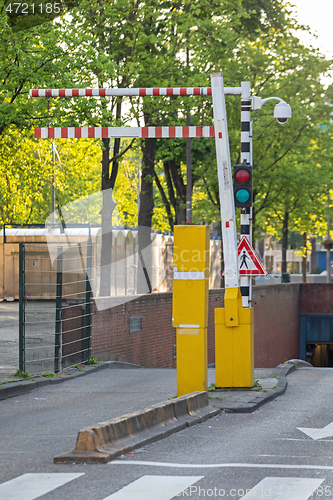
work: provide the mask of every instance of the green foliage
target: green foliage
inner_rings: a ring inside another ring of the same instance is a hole
[[[99,363],[99,361],[95,360],[94,355],[91,355],[91,356],[88,362],[87,361],[87,365],[98,365]]]
[[[22,378],[26,380],[30,380],[34,377],[27,372],[23,371],[19,369],[13,375],[13,377],[17,377]]]
[[[330,107],[324,102],[325,90],[320,80],[333,66],[317,50],[305,47],[298,38],[301,28],[290,16],[287,6],[278,0],[263,2],[256,0],[183,0],[134,2],[130,0],[84,0],[64,3],[71,10],[71,15],[19,31],[6,11],[0,9],[0,222],[44,222],[49,214],[51,183],[54,177],[57,208],[100,190],[101,161],[104,186],[113,187],[119,213],[117,224],[137,226],[138,200],[138,166],[145,167],[139,140],[56,140],[57,155],[53,166],[50,140],[34,141],[30,128],[35,125],[80,126],[121,126],[134,120],[140,125],[185,125],[186,113],[191,109],[191,125],[213,125],[211,97],[97,98],[47,99],[28,98],[29,88],[210,86],[210,72],[223,71],[225,86],[239,86],[242,81],[251,81],[252,95],[281,97],[291,105],[293,116],[283,127],[274,121],[272,104],[266,103],[254,121],[254,227],[258,239],[264,232],[280,237],[288,215],[288,230],[324,235],[327,212],[327,197],[332,185]],[[154,206],[152,220],[155,229],[168,230],[184,219],[186,196],[185,140],[157,140],[154,173],[144,173],[144,194],[153,185]],[[193,223],[220,221],[220,209],[214,139],[193,139],[192,143]],[[226,100],[231,158],[232,164],[240,161],[240,97],[228,96]],[[70,213],[73,222],[86,222],[87,212],[91,222],[100,221],[99,204],[94,202],[89,209]]]
[[[1,195],[0,212],[0,223],[44,223],[50,212],[51,200],[51,184],[53,179],[56,195],[56,207],[58,208],[73,200],[97,191],[100,183],[99,176],[100,168],[98,160],[100,149],[95,141],[89,140],[56,140],[56,152],[54,166],[52,159],[52,140],[36,141],[29,132],[20,132],[16,127],[12,126],[0,137],[0,191]],[[69,222],[88,222],[77,218]],[[89,217],[93,216],[90,211]]]

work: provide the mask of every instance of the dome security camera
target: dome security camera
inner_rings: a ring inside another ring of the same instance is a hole
[[[274,111],[274,118],[276,118],[278,122],[278,123],[282,124],[286,123],[291,116],[292,116],[291,109],[290,105],[283,101],[281,101],[275,106]]]

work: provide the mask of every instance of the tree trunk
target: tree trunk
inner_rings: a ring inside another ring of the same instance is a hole
[[[289,226],[288,228],[289,222],[289,212],[285,211],[284,215],[282,233],[282,257],[281,270],[282,274],[287,272],[287,254],[288,240]]]
[[[164,162],[164,171],[165,171],[169,197],[171,203],[175,211],[175,224],[183,224],[186,220],[186,204],[187,196],[186,185],[185,185],[181,174],[180,165],[177,164],[173,158]]]
[[[102,139],[103,144],[102,161],[102,188],[103,204],[101,212],[101,222],[102,238],[101,251],[100,274],[100,296],[107,297],[111,296],[111,273],[112,251],[112,215],[116,204],[113,200],[113,191],[117,177],[119,164],[117,159],[120,148],[120,138],[114,138],[112,167],[110,175],[110,139],[106,138]],[[118,101],[116,107],[116,118],[118,121],[121,117],[121,101]]]
[[[141,178],[140,207],[138,219],[138,250],[139,254],[138,267],[137,293],[150,293],[152,289],[151,279],[152,273],[151,233],[152,218],[154,205],[153,194],[154,168],[156,148],[156,139],[145,139],[142,148],[143,157]]]

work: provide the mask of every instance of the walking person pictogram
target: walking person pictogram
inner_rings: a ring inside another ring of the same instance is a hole
[[[247,270],[248,268],[248,266],[246,260],[247,259],[251,260],[250,259],[246,254],[246,252],[244,249],[243,252],[241,256],[241,261],[240,270],[242,267],[244,263],[245,266]]]

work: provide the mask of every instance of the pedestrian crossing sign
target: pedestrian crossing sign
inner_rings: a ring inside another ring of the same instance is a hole
[[[246,237],[243,235],[238,245],[238,252],[239,274],[241,276],[266,276],[267,272],[260,261],[251,245]]]
[[[238,260],[239,276],[266,276],[267,272],[257,256],[253,248],[246,237],[243,235],[237,247],[238,251]],[[223,269],[222,276],[225,274]]]

